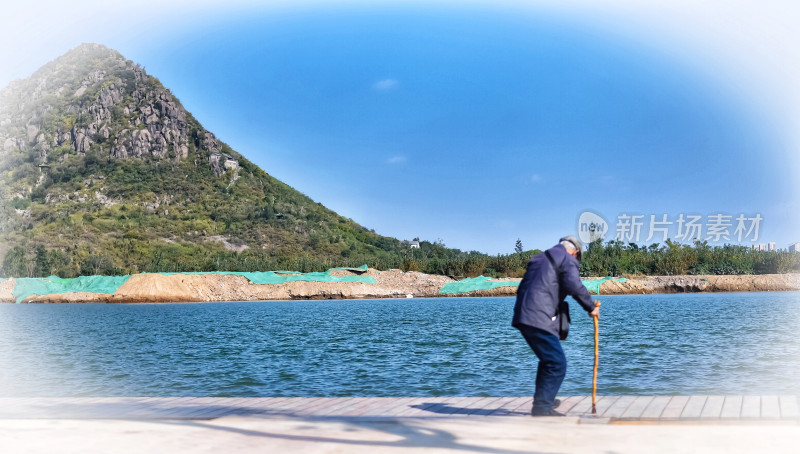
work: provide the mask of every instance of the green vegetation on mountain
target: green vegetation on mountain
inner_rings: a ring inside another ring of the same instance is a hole
[[[101,273],[110,274],[163,270],[209,270],[255,263],[295,267],[303,262],[380,261],[396,255],[404,246],[397,240],[379,235],[331,211],[267,174],[206,131],[157,80],[116,52],[99,45],[82,45],[36,72],[31,78],[13,83],[0,93],[0,242],[6,275],[38,275],[52,273],[64,276]]]
[[[517,273],[531,254],[494,257],[446,248],[443,244],[421,241],[420,248],[412,250],[409,243],[380,235],[322,206],[261,170],[204,128],[159,81],[117,52],[96,44],[84,44],[41,68],[30,78],[14,82],[0,92],[0,253],[3,276],[130,274],[138,272],[289,269],[307,272],[338,266],[357,266],[365,263],[377,268],[400,268],[460,276],[484,272],[488,266],[498,272]]]
[[[527,260],[538,251],[523,251],[519,240],[513,254],[493,256],[447,248],[440,242],[419,241],[416,249],[409,242],[383,236],[337,214],[269,175],[214,136],[183,108],[179,100],[155,78],[117,52],[97,44],[84,44],[42,67],[28,79],[16,81],[0,91],[0,269],[0,275],[22,277],[132,274],[139,272],[294,270],[305,272],[365,264],[378,269],[395,268],[461,277],[480,275],[522,276]],[[586,274],[651,273],[675,274],[678,270],[747,273],[797,269],[797,261],[743,252],[721,254],[717,249],[652,248],[641,251],[617,244],[592,246],[581,269]]]

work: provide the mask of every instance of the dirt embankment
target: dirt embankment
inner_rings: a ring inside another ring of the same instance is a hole
[[[335,276],[349,275],[372,276],[377,283],[343,282],[313,282],[297,281],[281,284],[261,285],[252,283],[245,276],[216,274],[195,275],[191,274],[175,274],[171,275],[149,274],[134,275],[113,294],[83,293],[66,293],[32,296],[22,301],[34,303],[92,302],[129,303],[188,302],[281,300],[304,299],[348,299],[426,297],[439,296],[439,291],[446,283],[455,281],[449,277],[397,270],[383,271],[371,269],[365,272],[335,270],[330,273]],[[0,302],[14,302],[13,292],[14,278],[0,283]]]
[[[771,274],[769,275],[727,275],[723,276],[715,275],[680,276],[651,276],[640,279],[643,285],[649,289],[651,293],[680,293],[703,292],[747,292],[800,290],[800,274]],[[612,293],[610,288],[608,294]],[[601,291],[606,290],[602,287]]]
[[[151,274],[134,275],[113,294],[83,293],[64,293],[29,297],[24,302],[49,303],[77,302],[142,303],[171,302],[251,301],[268,300],[392,298],[421,297],[441,297],[440,290],[446,283],[455,281],[449,277],[397,270],[381,271],[371,269],[365,272],[345,271],[333,271],[334,275],[345,275],[349,274],[374,277],[377,283],[329,282],[308,282],[298,281],[281,284],[264,285],[254,284],[243,276],[215,274],[198,275],[184,274],[167,275]],[[780,291],[800,290],[800,274],[721,276],[649,276],[633,278],[624,282],[606,281],[599,287],[602,295],[670,293]],[[449,294],[445,296],[512,296],[516,294],[516,286],[505,286],[493,289],[456,294]],[[0,282],[0,302],[14,302],[13,291],[15,279]],[[518,279],[504,279],[508,281],[518,281]]]
[[[689,275],[667,276],[648,276],[634,277],[622,282],[611,280],[602,283],[600,287],[600,295],[653,294],[718,292],[751,292],[774,291],[791,291],[800,290],[800,274],[770,274],[768,275]],[[456,294],[447,296],[510,296],[516,294],[516,287],[501,287],[493,289],[477,291],[466,294]]]

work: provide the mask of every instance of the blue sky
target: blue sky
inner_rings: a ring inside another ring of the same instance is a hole
[[[510,253],[519,237],[526,248],[548,248],[562,234],[575,233],[578,215],[586,209],[600,214],[613,225],[620,214],[667,215],[673,220],[683,213],[763,216],[758,242],[777,241],[779,248],[800,239],[794,145],[784,123],[772,120],[784,114],[757,85],[770,81],[734,59],[726,63],[692,56],[677,39],[672,45],[614,25],[613,18],[596,22],[572,10],[532,9],[508,5],[399,2],[374,6],[358,3],[327,2],[298,6],[262,7],[247,3],[202,2],[196,9],[167,8],[162,16],[129,12],[123,26],[69,27],[70,17],[61,16],[59,33],[40,38],[12,70],[0,71],[0,85],[29,73],[83,41],[98,42],[114,48],[158,77],[209,130],[274,176],[334,210],[379,233],[403,239],[441,240],[448,246],[491,253]]]

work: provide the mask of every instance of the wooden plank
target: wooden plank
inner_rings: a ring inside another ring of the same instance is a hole
[[[318,406],[307,409],[303,411],[303,415],[316,416],[322,416],[326,415],[332,411],[350,403],[356,398],[349,397],[343,398],[332,398],[327,402],[323,403]]]
[[[530,405],[531,399],[530,397],[512,397],[506,402],[488,414],[488,416],[514,416],[526,414],[523,412],[517,412],[516,409],[520,408],[526,405]]]
[[[325,398],[282,397],[268,398],[213,398],[209,397],[107,398],[86,397],[76,398],[0,398],[0,418],[18,418],[42,419],[81,418],[204,419],[232,414],[251,415],[298,415],[328,417],[359,416],[418,417],[462,416],[466,417],[489,416],[528,416],[532,400],[529,396],[511,397],[463,397],[427,397],[373,398],[359,397]],[[628,420],[704,420],[729,419],[800,420],[800,403],[796,396],[598,396],[598,416]],[[558,411],[574,416],[590,414],[592,399],[588,396],[563,397]]]
[[[300,402],[307,401],[316,398],[314,397],[302,397],[297,396],[293,397],[289,397],[271,406],[271,408],[276,409],[284,409],[294,405]]]
[[[372,415],[380,409],[384,409],[388,401],[392,401],[396,402],[402,399],[399,398],[369,398],[354,406],[339,412],[339,416],[359,416]]]
[[[303,409],[316,404],[320,402],[326,398],[318,397],[314,397],[312,398],[299,398],[296,400],[287,403],[280,408],[281,411],[291,415],[298,414],[296,413],[303,410]]]
[[[411,416],[415,417],[422,416],[430,416],[434,413],[430,413],[426,410],[432,407],[441,407],[448,399],[443,397],[422,397],[413,399],[405,398],[396,399],[395,405],[380,414],[383,416],[397,416],[406,417]]]
[[[374,414],[378,416],[406,416],[420,412],[420,407],[431,403],[431,397],[419,397],[415,398],[394,398],[387,402],[382,409],[378,409]]]
[[[637,396],[634,400],[623,413],[620,417],[623,419],[640,419],[645,410],[653,399],[653,396]]]
[[[481,405],[482,402],[490,398],[484,397],[462,397],[457,400],[457,405],[455,402],[447,409],[451,415],[469,415],[472,411],[477,409],[475,405]]]
[[[602,417],[615,418],[619,418],[628,408],[635,400],[635,396],[620,396],[616,401],[601,413],[598,408],[598,412]]]
[[[354,398],[343,398],[335,404],[327,407],[322,411],[315,413],[315,416],[338,416],[342,413],[353,407],[358,405],[369,399],[365,397],[356,397]]]
[[[417,408],[408,409],[408,411],[403,411],[402,416],[416,417],[421,416],[436,416],[440,414],[436,412],[447,405],[448,398],[437,397],[439,398],[425,398],[422,403],[418,404]]]
[[[591,398],[588,396],[571,396],[564,400],[561,405],[556,410],[570,416],[575,416],[582,413],[581,406],[587,401],[589,402],[587,408],[590,408],[591,404]]]
[[[743,399],[741,412],[740,417],[743,419],[754,419],[760,417],[761,407],[761,400],[760,396],[744,396]]]
[[[780,406],[778,396],[761,396],[761,410],[760,419],[780,419]]]
[[[252,403],[248,405],[251,409],[258,410],[263,413],[276,413],[278,408],[282,405],[289,402],[291,398],[287,397],[275,397],[271,398],[251,398]]]
[[[284,414],[288,413],[289,409],[295,406],[299,403],[305,401],[310,400],[314,398],[290,397],[288,398],[282,398],[278,401],[271,401],[267,403],[262,407],[258,408],[264,408],[265,413],[274,414]]]
[[[323,408],[336,402],[336,398],[325,397],[321,397],[323,398],[318,398],[311,402],[299,404],[291,410],[291,414],[297,416],[301,416],[308,415]]]
[[[347,415],[354,411],[356,412],[360,411],[360,409],[370,405],[370,403],[374,398],[363,397],[359,398],[355,398],[358,400],[349,405],[340,408],[335,412],[334,416],[342,416]]]
[[[621,396],[602,396],[602,399],[599,395],[597,399],[596,406],[597,416],[602,416]],[[591,398],[590,401],[589,410],[590,411],[586,412],[591,414]]]
[[[510,410],[515,413],[525,414],[529,415],[530,414],[533,402],[533,397],[526,396],[521,398],[518,405],[515,408],[509,407]]]
[[[475,416],[484,416],[488,415],[496,410],[500,408],[507,403],[515,398],[509,397],[499,397],[495,396],[493,397],[489,397],[486,401],[475,404],[476,409],[469,414]]]
[[[199,398],[189,398],[138,398],[120,399],[114,404],[108,405],[104,404],[102,408],[104,408],[102,416],[98,415],[101,418],[120,418],[118,417],[148,419],[160,416],[164,413],[180,407]]]
[[[699,419],[708,396],[690,396],[683,410],[680,415],[680,418],[685,420],[688,419]]]
[[[203,402],[197,402],[193,403],[188,401],[178,404],[181,406],[164,409],[158,413],[162,417],[173,418],[171,417],[194,419],[210,419],[233,414],[247,414],[246,407],[242,406],[249,399],[245,398],[218,398],[207,403]]]
[[[664,420],[675,420],[679,419],[685,407],[689,400],[689,396],[672,396],[662,412],[659,419]]]
[[[573,396],[569,397],[562,397],[562,402],[560,406],[556,408],[556,410],[565,414],[569,412],[576,405],[583,400],[587,398],[587,396]]]
[[[800,418],[800,410],[798,407],[798,396],[780,396],[779,400],[782,419],[796,419]]]
[[[499,416],[498,412],[504,410],[507,406],[509,404],[517,399],[517,397],[501,397],[485,407],[479,412],[475,415],[488,416]]]
[[[504,399],[500,397],[489,397],[480,402],[477,402],[472,405],[475,408],[467,414],[477,416],[484,416],[492,412],[496,407],[494,407],[498,402]]]
[[[117,417],[142,418],[151,418],[159,416],[170,411],[175,412],[179,409],[184,409],[199,398],[194,397],[182,398],[159,397],[161,398],[137,398],[120,400],[117,404],[108,407],[111,412]]]
[[[587,414],[591,414],[591,409],[592,403],[590,395],[585,397],[585,398],[574,405],[567,413],[568,416],[578,416]],[[603,396],[598,396],[597,400],[598,406],[603,400],[607,398]],[[598,411],[599,414],[599,408]]]
[[[464,415],[468,413],[469,407],[472,402],[475,402],[476,398],[472,397],[458,397],[453,399],[438,411],[444,415]],[[476,399],[482,399],[481,397]]]
[[[722,410],[720,416],[721,419],[735,419],[737,420],[741,418],[741,413],[743,401],[743,396],[725,396],[725,398]]]
[[[725,399],[725,396],[708,396],[704,406],[700,415],[700,419],[718,419],[720,418]]]
[[[263,408],[266,402],[270,400],[270,398],[254,397],[246,397],[236,402],[236,407],[240,410],[244,412],[253,412],[260,408]],[[220,398],[221,400],[217,402],[217,405],[223,407],[229,404],[226,398]]]

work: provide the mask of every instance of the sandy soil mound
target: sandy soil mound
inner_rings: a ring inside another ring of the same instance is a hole
[[[83,292],[74,292],[70,293],[65,293],[42,295],[34,295],[23,300],[22,303],[107,303],[112,296],[111,294]]]
[[[646,294],[654,292],[639,279],[628,279],[627,281],[621,282],[611,280],[604,282],[600,285],[600,295],[634,294]]]
[[[0,282],[0,303],[11,303],[15,302],[15,298],[13,296],[13,289],[16,283],[16,279],[12,279],[14,278]]]
[[[110,297],[111,303],[169,302],[233,301],[242,300],[245,293],[240,292],[239,289],[250,284],[249,280],[242,276],[214,274],[199,275],[187,274],[162,275],[157,274],[141,274],[133,276]]]
[[[331,273],[336,276],[357,275],[374,277],[377,283],[331,282],[310,282],[298,281],[275,285],[252,284],[245,276],[214,274],[195,275],[191,274],[162,275],[158,274],[144,274],[134,275],[112,295],[92,293],[66,293],[30,297],[23,302],[55,303],[66,302],[96,302],[131,303],[229,301],[316,299],[400,298],[413,297],[474,296],[516,296],[517,286],[512,286],[455,294],[442,295],[438,292],[445,284],[455,281],[449,277],[397,270],[381,271],[370,269],[366,271],[335,270]],[[701,292],[739,292],[800,290],[800,274],[777,275],[719,276],[663,276],[635,277],[625,282],[607,281],[600,286],[600,295]],[[0,282],[0,302],[14,303],[12,291],[15,284],[14,278]],[[504,279],[511,282],[520,279]]]
[[[771,291],[783,291],[800,290],[800,274],[773,274],[769,275],[728,275],[724,276],[712,275],[682,276],[650,276],[642,279],[642,283],[651,290],[651,293],[717,292],[748,292]]]
[[[254,284],[242,276],[217,274],[196,275],[184,274],[171,275],[147,274],[134,275],[110,297],[109,302],[118,303],[165,302],[234,301],[312,299],[347,299],[370,298],[403,298],[409,295],[420,297],[438,296],[439,289],[446,283],[454,281],[451,278],[397,270],[383,271],[371,269],[364,272],[341,270],[332,271],[333,276],[357,275],[374,277],[378,283],[328,282],[313,282],[297,281],[274,285],[264,285]]]

